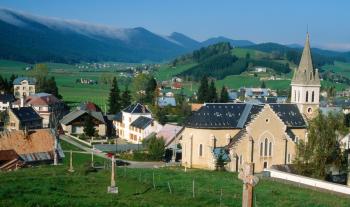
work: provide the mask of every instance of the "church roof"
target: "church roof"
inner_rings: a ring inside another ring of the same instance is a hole
[[[243,103],[224,103],[226,104],[218,103],[210,103],[203,106],[197,111],[192,114],[185,122],[185,126],[189,128],[219,129],[243,129],[262,109],[265,105],[258,105]],[[276,114],[284,123],[288,128],[302,128],[306,127],[306,123],[303,117],[298,108],[296,104],[268,104]]]
[[[264,107],[260,105],[228,103],[223,104],[221,103],[207,103],[201,107],[198,111],[194,112],[185,122],[185,126],[191,128],[198,128],[219,129],[242,128]]]
[[[134,103],[136,104],[132,104],[127,107],[128,108],[123,109],[124,112],[129,113],[136,113],[138,114],[151,113],[146,106],[143,105],[139,103]]]
[[[153,120],[154,119],[143,116],[141,116],[139,117],[130,124],[130,126],[132,126],[140,129],[144,129],[148,127],[153,121]]]
[[[300,62],[298,68],[295,70],[294,75],[292,80],[292,84],[313,85],[320,85],[320,81],[319,77],[318,70],[314,70],[312,60],[311,50],[310,47],[309,35],[307,32],[307,35],[305,45],[302,54]]]

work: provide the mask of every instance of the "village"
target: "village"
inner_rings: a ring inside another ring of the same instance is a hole
[[[212,101],[210,90],[214,81],[207,77],[203,78],[197,93],[192,97],[187,97],[182,94],[183,78],[175,76],[169,81],[158,81],[153,78],[146,80],[147,84],[137,92],[137,97],[133,98],[129,92],[120,90],[114,77],[110,91],[108,110],[104,109],[92,102],[87,101],[70,108],[64,101],[55,95],[38,90],[38,80],[34,77],[17,77],[10,85],[12,93],[1,92],[0,97],[1,123],[0,142],[0,171],[10,173],[30,168],[34,171],[41,165],[61,165],[68,162],[68,171],[74,174],[74,157],[80,153],[91,154],[91,168],[95,170],[103,168],[110,174],[110,185],[104,186],[106,193],[117,194],[125,189],[119,185],[118,169],[137,168],[153,169],[153,184],[155,189],[154,172],[159,168],[172,168],[186,172],[194,169],[208,171],[224,171],[236,174],[243,183],[242,206],[253,206],[253,189],[259,186],[259,179],[273,179],[277,182],[287,182],[317,191],[323,191],[350,196],[350,155],[343,165],[327,164],[321,176],[326,175],[328,180],[316,179],[303,174],[299,167],[304,167],[303,160],[307,159],[300,151],[318,132],[318,125],[314,120],[322,121],[340,114],[345,117],[349,116],[350,102],[323,102],[328,93],[321,91],[321,84],[318,70],[313,66],[308,33],[300,62],[291,81],[290,97],[280,94],[276,91],[263,86],[259,88],[242,88],[234,90],[223,87],[220,95],[213,96],[216,101]],[[340,132],[340,127],[339,132],[335,133],[339,153],[350,153],[350,139],[349,131]],[[76,81],[83,84],[95,84],[88,80],[82,79]],[[135,79],[148,74],[142,73],[133,74]],[[266,72],[266,68],[257,68],[255,72]],[[63,146],[70,144],[74,149],[67,150]],[[173,194],[171,186],[168,180],[167,189]],[[195,180],[193,180],[193,197],[195,197]],[[101,159],[100,164],[95,163],[94,159]],[[172,120],[173,115],[178,118]]]

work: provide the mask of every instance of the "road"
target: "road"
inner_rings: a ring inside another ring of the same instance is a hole
[[[65,135],[62,135],[61,134],[60,139],[65,141],[79,148],[87,153],[91,154],[93,151],[94,155],[101,157],[105,159],[109,159],[110,160],[112,158],[107,157],[105,153],[100,152],[90,149],[92,148],[87,147],[84,145]],[[126,167],[133,168],[155,168],[164,167],[166,163],[162,162],[142,162],[125,160],[117,159],[124,162],[128,163],[130,164]]]

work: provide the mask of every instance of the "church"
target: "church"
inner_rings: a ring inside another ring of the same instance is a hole
[[[229,171],[237,171],[242,167],[244,163],[253,163],[255,173],[259,172],[274,165],[291,164],[296,155],[296,147],[299,140],[307,141],[307,121],[311,119],[317,115],[319,104],[320,82],[318,70],[313,68],[309,38],[308,33],[299,66],[295,71],[291,84],[291,103],[279,104],[259,104],[237,103],[206,103],[186,120],[181,140],[182,154],[182,165],[191,168],[197,168],[214,170],[216,167],[216,161],[218,157],[218,152],[226,151],[225,155],[229,161],[226,167]]]

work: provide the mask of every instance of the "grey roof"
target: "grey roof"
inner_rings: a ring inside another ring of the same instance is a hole
[[[306,123],[296,104],[270,104],[270,106],[281,120],[282,120],[287,127],[296,128],[302,128],[306,127]]]
[[[296,136],[292,131],[291,129],[287,129],[286,132],[289,137],[294,141]]]
[[[11,110],[15,115],[21,122],[33,121],[40,120],[42,119],[36,111],[31,107],[23,107],[19,108],[12,108]]]
[[[7,103],[7,102],[11,102],[15,101],[15,99],[14,95],[10,94],[0,94],[0,102]]]
[[[105,123],[105,120],[103,115],[102,112],[93,112],[95,111],[89,112],[90,111],[81,110],[77,109],[64,116],[60,121],[60,123],[66,125],[73,121],[74,120],[85,114],[89,114],[90,115],[96,119],[102,122],[103,123]]]
[[[140,129],[144,129],[152,123],[153,119],[152,118],[144,117],[146,116],[141,116],[139,117],[130,124],[130,126],[132,126]]]
[[[147,107],[139,103],[134,103],[136,104],[131,104],[131,105],[124,109],[123,110],[124,112],[131,113],[136,113],[140,114],[147,113],[151,113],[147,108]]]
[[[222,104],[210,103],[203,106],[197,111],[192,114],[185,122],[185,126],[191,128],[213,128],[218,129],[223,128],[221,129],[230,128],[242,128],[264,107],[259,105],[243,104],[232,103]]]
[[[162,107],[167,106],[176,106],[176,101],[174,97],[159,97],[158,100],[158,106]]]
[[[14,85],[20,85],[23,80],[27,80],[30,85],[35,85],[36,83],[36,79],[31,77],[20,77],[16,78],[13,82]]]
[[[121,122],[122,120],[122,112],[118,112],[117,114],[113,115],[107,115],[107,119],[110,120],[118,121]]]

